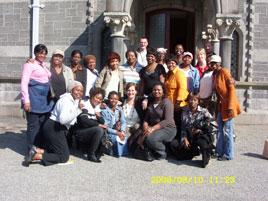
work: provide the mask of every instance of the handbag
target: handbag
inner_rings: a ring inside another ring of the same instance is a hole
[[[116,131],[121,131],[121,110],[119,106],[119,117],[118,122],[117,120],[113,127],[113,129],[118,130]]]
[[[109,137],[106,131],[105,132],[105,133],[102,139],[101,138],[100,152],[102,153],[109,154],[111,152],[112,148],[113,145],[112,140],[110,136]]]
[[[209,99],[209,103],[210,107],[214,112],[215,110],[216,112],[219,99],[216,91],[216,73],[215,76],[213,87],[213,90],[211,95]]]
[[[216,91],[213,91],[210,97],[210,102],[214,103],[215,104],[219,103],[218,102],[218,97]]]

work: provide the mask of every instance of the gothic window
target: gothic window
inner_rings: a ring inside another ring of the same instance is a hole
[[[231,57],[231,75],[236,79],[234,80],[238,80],[238,76],[239,60],[239,35],[237,31],[234,31],[233,36],[232,44]]]

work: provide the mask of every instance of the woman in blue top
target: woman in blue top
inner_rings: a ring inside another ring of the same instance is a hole
[[[106,109],[102,110],[101,114],[104,120],[104,125],[108,125],[108,136],[110,136],[112,140],[113,145],[112,150],[110,153],[110,155],[121,157],[122,156],[126,156],[128,155],[128,151],[126,130],[126,121],[124,116],[124,112],[123,112],[121,107],[117,105],[117,104],[119,100],[119,95],[117,92],[113,91],[109,93],[108,98],[109,103],[108,104]],[[121,124],[120,129],[119,127],[118,129],[116,125],[118,121],[121,121]]]

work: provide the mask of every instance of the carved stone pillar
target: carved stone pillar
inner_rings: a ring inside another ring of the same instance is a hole
[[[203,39],[207,41],[212,42],[213,48],[213,50],[218,56],[220,52],[220,40],[218,38],[218,30],[213,28],[214,27],[210,24],[207,25],[207,30],[203,32],[202,33],[202,39]]]
[[[222,58],[222,66],[226,68],[230,71],[231,63],[231,54],[232,38],[233,40],[232,35],[236,27],[240,25],[240,21],[241,17],[240,15],[227,15],[217,14],[216,17],[216,25],[219,32],[220,46],[220,54]]]
[[[131,21],[132,19],[128,12],[104,12],[104,21],[111,29],[112,35],[111,33],[112,41],[112,48],[111,46],[112,51],[116,52],[120,55],[122,62],[123,60],[122,64],[125,60],[125,59],[124,55],[127,49],[126,45],[124,41],[125,40],[125,36],[124,32],[126,27],[131,27]]]

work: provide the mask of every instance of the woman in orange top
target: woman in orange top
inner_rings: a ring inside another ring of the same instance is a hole
[[[187,104],[186,100],[188,95],[187,86],[187,79],[183,72],[178,69],[178,63],[176,58],[175,55],[171,55],[167,58],[166,63],[167,61],[167,66],[169,70],[166,76],[165,83],[165,84],[167,91],[167,97],[173,102],[175,109],[175,110],[186,105],[188,105]]]
[[[177,59],[175,55],[170,55],[166,60],[167,66],[169,70],[166,76],[165,83],[165,84],[167,91],[167,97],[173,102],[174,106],[174,115],[175,123],[177,127],[177,134],[176,138],[180,139],[181,115],[182,110],[180,109],[183,107],[187,104],[186,100],[188,95],[187,84],[187,79],[185,75],[178,67],[178,63]]]
[[[241,109],[237,98],[235,92],[235,88],[234,84],[233,79],[229,71],[225,68],[221,68],[221,57],[217,55],[213,55],[210,60],[211,66],[214,70],[212,77],[213,83],[213,88],[215,88],[219,99],[217,115],[217,122],[219,126],[217,141],[216,148],[216,154],[219,158],[217,159],[223,161],[228,160],[232,160],[234,157],[234,151],[233,128],[233,122],[234,118],[241,113]]]

